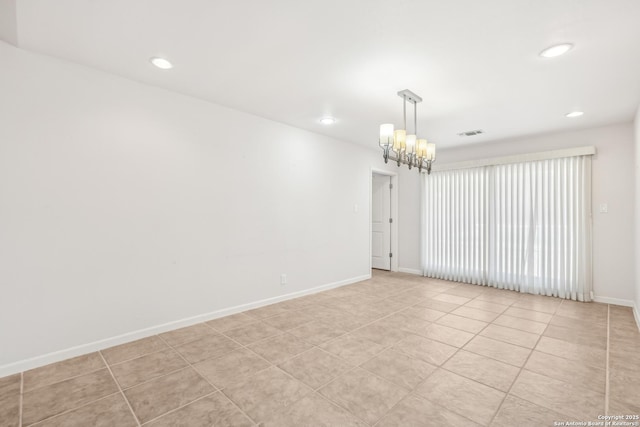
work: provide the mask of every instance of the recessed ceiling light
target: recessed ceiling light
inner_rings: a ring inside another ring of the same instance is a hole
[[[548,58],[556,57],[562,55],[566,53],[573,48],[573,44],[569,43],[565,43],[552,46],[543,50],[539,55],[543,57]]]
[[[169,69],[173,68],[173,66],[171,62],[166,59],[158,57],[154,57],[150,59],[150,62],[155,66],[161,69]]]
[[[335,123],[336,119],[332,117],[328,117],[328,116],[320,119],[320,123],[324,124],[325,125],[330,125]]]
[[[575,111],[566,114],[566,117],[570,118],[579,117],[583,115],[585,113],[581,111]]]

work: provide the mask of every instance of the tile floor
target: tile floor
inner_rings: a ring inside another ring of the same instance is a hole
[[[195,325],[0,379],[0,426],[256,426],[552,426],[554,421],[587,421],[603,414],[640,414],[640,336],[630,308],[594,303],[586,304],[376,270],[370,280]]]

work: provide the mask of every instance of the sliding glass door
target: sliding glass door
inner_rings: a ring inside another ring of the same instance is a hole
[[[590,190],[591,156],[577,156],[546,160],[435,172],[423,178],[423,269],[426,276],[509,289],[530,293],[556,296],[589,302],[591,287],[591,211]]]

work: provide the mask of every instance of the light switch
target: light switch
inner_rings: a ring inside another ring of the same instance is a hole
[[[599,212],[602,213],[608,213],[608,205],[607,203],[603,203],[601,204],[600,205]]]

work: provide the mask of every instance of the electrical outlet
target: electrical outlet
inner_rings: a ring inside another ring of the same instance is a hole
[[[284,286],[287,284],[287,275],[285,274],[281,274],[281,285]]]
[[[600,210],[599,208],[600,213],[608,213],[608,205],[607,203],[604,203],[600,204]]]

